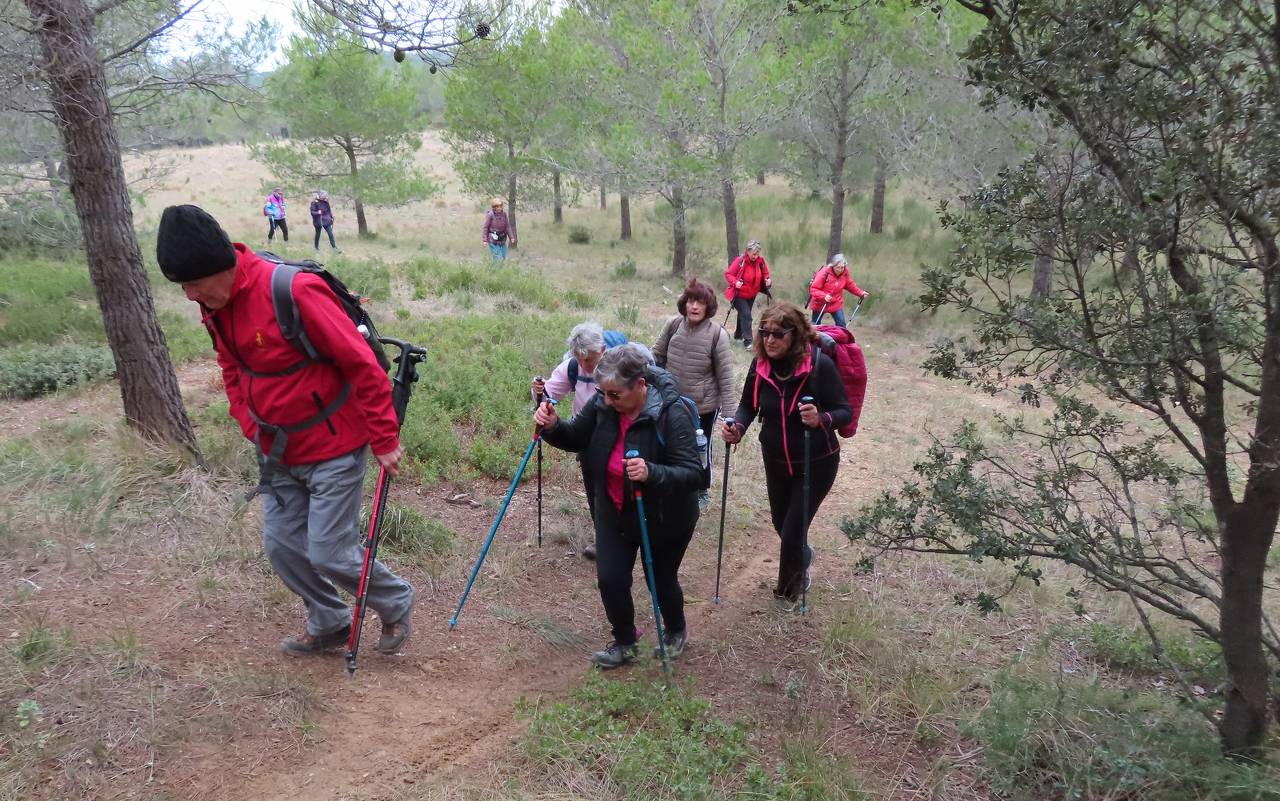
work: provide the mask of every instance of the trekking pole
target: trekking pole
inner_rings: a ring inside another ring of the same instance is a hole
[[[353,675],[357,667],[357,660],[362,628],[365,616],[368,585],[376,559],[377,550],[380,540],[380,533],[391,476],[385,467],[380,468],[369,525],[365,540],[362,569],[356,590],[345,658],[348,675]],[[381,342],[399,347],[401,353],[395,360],[397,368],[393,381],[392,400],[398,426],[403,424],[413,384],[418,380],[416,365],[426,359],[426,349],[401,340],[379,337]]]
[[[721,569],[724,545],[724,536],[727,501],[727,494],[729,475],[729,467],[731,446],[726,443],[725,448],[725,458],[724,473],[722,481],[722,497],[718,546],[715,592],[713,602],[718,605],[720,601],[720,591]],[[732,418],[725,418],[723,426],[734,426],[735,424]]]
[[[539,437],[537,447],[537,537],[538,547],[542,548],[543,520],[543,451],[542,444]],[[538,393],[537,404],[541,405],[545,397],[544,393]],[[536,376],[535,380],[541,383],[543,380],[543,376]]]
[[[804,463],[802,485],[802,565],[804,565],[804,572],[801,579],[802,591],[800,610],[801,616],[807,613],[807,574],[808,566],[804,563],[808,556],[808,539],[810,496],[811,452],[811,443],[812,429],[805,425],[803,451]],[[806,395],[800,399],[802,404],[814,404],[814,397]]]
[[[850,314],[847,322],[846,327],[855,319],[860,309],[864,299],[860,297],[858,302]]]
[[[818,313],[817,318],[814,324],[816,325],[821,323],[822,316],[824,314],[828,304],[828,302],[824,302],[821,308]]]
[[[536,427],[534,436],[525,451],[515,474],[477,559],[471,571],[464,590],[449,624],[451,630],[456,627],[461,612],[485,559],[499,527],[504,518],[515,490],[525,470],[535,448],[541,441],[541,427]],[[558,402],[547,399],[542,402],[554,406]]]
[[[652,554],[645,513],[641,487],[633,484],[633,496],[637,506],[641,537],[642,553],[647,581],[651,596],[660,656],[668,685],[670,678],[670,665],[666,654],[664,634],[657,596]],[[638,450],[628,450],[624,455],[626,459],[640,458]]]

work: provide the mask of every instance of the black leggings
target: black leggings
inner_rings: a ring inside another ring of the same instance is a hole
[[[641,546],[637,512],[633,503],[625,504],[621,514],[608,496],[596,499],[596,565],[599,591],[614,638],[621,645],[630,645],[638,639],[632,591],[634,565]],[[651,525],[649,530],[654,564],[654,577],[660,612],[665,632],[680,633],[686,629],[683,592],[678,579],[678,570],[693,533],[692,523],[686,531],[657,530]]]
[[[282,233],[284,242],[288,242],[288,233],[287,224],[285,219],[279,219],[269,218],[269,226],[268,241],[272,240],[276,229],[279,228]]]
[[[336,244],[332,228],[332,223],[325,225],[314,225],[315,230],[314,249],[319,249],[322,228],[328,235],[328,239],[332,249],[336,250]]]
[[[772,522],[781,542],[776,594],[793,600],[800,595],[805,570],[811,558],[804,550],[806,529],[802,514],[803,464],[793,465],[794,474],[788,474],[786,462],[765,459],[764,466]],[[833,485],[839,465],[839,452],[812,461],[811,465],[809,515],[810,523]]]
[[[753,337],[753,327],[752,310],[755,298],[747,300],[736,296],[732,303],[733,307],[737,312],[737,323],[734,334],[734,339],[741,339],[744,343],[751,344]]]

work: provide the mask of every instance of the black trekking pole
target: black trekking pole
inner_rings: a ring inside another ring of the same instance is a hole
[[[357,660],[362,628],[365,616],[368,585],[376,559],[381,527],[391,476],[385,467],[380,467],[368,529],[365,540],[362,570],[356,591],[345,657],[348,676],[353,675],[357,668]],[[397,367],[392,390],[392,402],[398,426],[402,426],[413,387],[418,378],[416,365],[426,359],[426,349],[394,338],[378,337],[381,342],[398,347],[401,354],[395,358]]]
[[[720,600],[721,569],[724,545],[724,536],[730,461],[730,453],[732,446],[725,444],[724,471],[722,483],[722,497],[718,547],[715,592],[713,602],[718,605]],[[732,418],[726,418],[723,425],[727,427],[736,425]]]
[[[858,302],[848,318],[846,325],[847,328],[856,317],[860,309],[864,299],[860,298]]]
[[[633,496],[637,507],[641,536],[642,553],[648,586],[650,591],[660,656],[668,686],[670,686],[670,664],[667,658],[662,620],[656,593],[656,581],[654,573],[652,551],[648,532],[641,487],[633,482]],[[640,458],[638,450],[628,450],[624,455],[626,459]]]
[[[802,484],[802,559],[803,571],[801,579],[802,591],[800,610],[801,616],[807,613],[808,566],[806,562],[809,550],[808,541],[810,496],[811,458],[811,443],[812,429],[806,424],[804,434],[803,454],[804,462]],[[800,398],[801,404],[814,404],[814,397],[806,395]]]
[[[543,452],[541,439],[539,436],[537,447],[537,517],[538,521],[537,530],[537,537],[538,547],[542,548],[543,520]],[[544,393],[539,392],[537,398],[537,405],[541,405],[545,397]],[[536,376],[535,380],[540,383],[544,382],[542,376]]]
[[[449,622],[449,629],[455,628],[462,610],[494,539],[497,531],[507,512],[510,502],[535,448],[541,442],[541,427],[536,427],[534,436],[525,451],[496,517],[470,574],[463,592],[453,615]],[[556,401],[548,399],[544,403],[555,405]]]

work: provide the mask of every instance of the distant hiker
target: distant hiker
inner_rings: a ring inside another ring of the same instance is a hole
[[[310,205],[310,212],[315,230],[314,249],[319,252],[320,237],[322,230],[327,233],[329,242],[333,250],[337,251],[333,228],[334,219],[327,191],[317,191]]]
[[[573,394],[572,411],[575,416],[596,397],[596,386],[593,373],[600,359],[608,348],[627,342],[625,335],[617,331],[605,331],[599,323],[587,320],[573,328],[567,341],[568,352],[546,381],[532,380],[532,392],[535,402],[543,396],[561,402],[569,393]],[[594,499],[590,489],[591,482],[584,471],[583,478],[589,508],[594,516]],[[582,554],[586,559],[594,559],[596,554],[595,544],[590,544],[584,547]]]
[[[745,347],[750,349],[752,345],[752,309],[756,296],[762,292],[768,294],[772,283],[767,263],[761,254],[761,243],[757,240],[750,240],[743,254],[732,261],[725,271],[726,288],[724,294],[737,312],[737,321],[733,338],[742,340]]]
[[[604,669],[622,666],[636,658],[640,633],[636,628],[631,588],[640,535],[632,482],[640,482],[651,542],[657,599],[665,630],[663,639],[668,659],[681,655],[687,642],[683,595],[677,574],[698,517],[696,493],[703,479],[690,412],[682,405],[673,376],[651,364],[648,349],[632,342],[606,351],[593,371],[599,394],[570,421],[562,421],[550,405],[539,406],[534,418],[548,444],[581,454],[584,472],[590,479],[588,492],[594,499],[594,524],[597,546],[597,576],[601,597],[614,640],[590,659]],[[626,460],[623,454],[634,448],[641,457]]]
[[[783,608],[791,608],[811,581],[812,547],[805,550],[802,540],[807,526],[834,483],[841,456],[837,428],[851,421],[851,413],[835,363],[818,348],[816,331],[803,311],[791,303],[780,302],[763,311],[753,362],[750,366],[732,426],[722,427],[722,438],[731,445],[740,441],[754,418],[761,422],[759,437],[773,527],[780,537],[780,555],[775,596]],[[805,428],[813,430],[808,522],[801,516],[804,461],[802,447]],[[801,396],[812,395],[816,404],[800,404]]]
[[[219,224],[199,207],[184,205],[165,208],[160,222],[156,254],[161,271],[201,307],[203,320],[212,337],[231,412],[245,436],[257,445],[263,498],[264,548],[271,565],[286,586],[305,601],[308,617],[304,632],[281,641],[282,650],[291,655],[315,654],[345,644],[352,615],[336,588],[354,593],[363,565],[358,533],[363,481],[370,448],[379,464],[394,475],[402,455],[388,377],[323,279],[304,272],[293,278],[293,294],[307,337],[326,360],[309,361],[282,334],[275,315],[271,286],[274,267],[242,244],[232,244]],[[367,604],[378,613],[383,625],[379,651],[397,653],[410,636],[410,617],[415,598],[412,586],[376,562],[368,586]]]
[[[824,311],[830,313],[836,325],[842,327],[847,326],[843,309],[844,293],[846,290],[863,300],[870,295],[856,285],[849,271],[847,258],[842,254],[835,254],[830,264],[824,266],[818,270],[810,287],[810,308],[813,312],[812,319],[813,324],[819,324]]]
[[[679,390],[696,404],[701,428],[708,441],[704,467],[705,476],[699,498],[700,508],[705,509],[709,502],[711,451],[710,442],[714,432],[717,411],[728,408],[734,401],[734,381],[731,339],[714,319],[719,306],[712,288],[696,279],[691,279],[675,304],[680,314],[668,320],[653,349],[655,362],[669,371],[676,380]]]
[[[283,241],[287,243],[289,238],[286,220],[286,202],[280,189],[276,188],[267,197],[264,203],[263,212],[269,222],[268,242],[272,241],[275,232],[277,228],[282,232]]]
[[[503,260],[507,257],[508,244],[515,245],[517,237],[514,223],[504,210],[504,200],[496,197],[491,200],[491,208],[485,215],[483,227],[483,241],[488,245],[492,260],[498,261]]]

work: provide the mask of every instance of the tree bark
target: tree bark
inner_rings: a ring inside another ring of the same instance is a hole
[[[126,423],[150,438],[174,442],[197,455],[196,438],[186,414],[164,335],[156,317],[153,301],[133,223],[130,203],[101,60],[94,38],[94,14],[83,0],[25,0],[40,46],[56,123],[63,140],[72,195],[83,234],[89,270],[119,379]]]
[[[370,235],[359,183],[359,171],[353,142],[348,138],[344,138],[343,146],[348,159],[349,171],[352,180],[353,196],[353,201],[356,217],[359,238],[368,238]]]
[[[829,264],[833,256],[842,251],[843,227],[843,217],[847,191],[844,179],[848,155],[850,93],[848,89],[850,68],[848,59],[842,59],[836,98],[834,144],[831,166],[832,209],[829,230],[827,260]]]
[[[682,185],[678,184],[673,186],[670,200],[673,210],[673,248],[672,275],[683,277],[686,271],[687,247],[686,210]]]
[[[632,238],[632,231],[629,196],[626,192],[620,192],[620,240],[627,241]]]
[[[553,222],[556,224],[563,224],[563,219],[562,191],[561,178],[561,174],[559,170],[553,170]]]
[[[757,185],[765,185],[766,181],[766,171],[762,169],[757,172],[756,181]]]
[[[513,250],[517,248],[518,230],[516,225],[517,207],[517,175],[515,167],[516,158],[513,142],[507,141],[507,146],[510,169],[508,180],[507,215],[511,229],[517,232],[517,236],[508,238],[508,247]]]
[[[730,173],[722,163],[721,184],[723,213],[725,221],[725,230],[727,254],[727,261],[732,261],[740,252],[738,222],[736,206],[736,195]]]
[[[877,153],[874,177],[872,207],[869,231],[873,234],[879,234],[883,233],[887,165],[886,161],[882,155]]]
[[[1034,262],[1033,279],[1031,294],[1032,298],[1048,298],[1052,290],[1053,269],[1054,265],[1052,256],[1056,241],[1056,235],[1054,230],[1050,229],[1043,234],[1037,244]]]
[[[1225,692],[1225,709],[1218,729],[1224,749],[1229,754],[1255,757],[1266,736],[1268,721],[1268,668],[1262,645],[1262,611],[1264,571],[1277,520],[1274,501],[1270,510],[1254,508],[1257,504],[1240,503],[1226,520],[1221,545],[1222,573],[1222,601],[1220,607],[1221,643],[1225,668],[1230,680]]]
[[[600,210],[607,210],[607,189],[606,185],[603,181],[600,185],[599,204]]]

